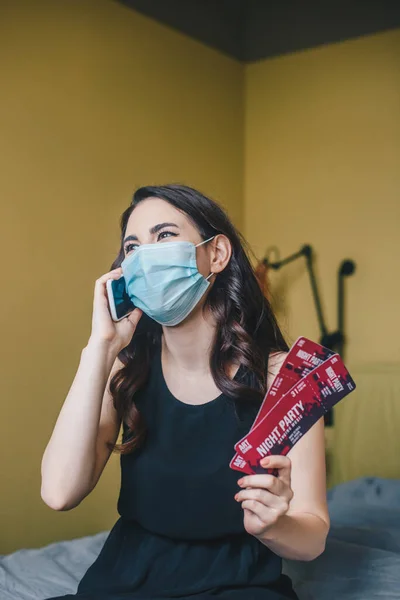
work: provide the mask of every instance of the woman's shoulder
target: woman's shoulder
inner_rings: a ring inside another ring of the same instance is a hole
[[[283,363],[289,353],[290,352],[284,351],[274,351],[269,354],[268,358],[268,362],[269,368],[274,368],[277,370],[279,370]]]
[[[267,386],[268,390],[275,377],[278,373],[284,362],[288,354],[288,351],[274,351],[269,354],[268,359]]]

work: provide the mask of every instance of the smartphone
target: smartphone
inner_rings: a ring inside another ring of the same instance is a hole
[[[122,319],[134,310],[135,306],[130,299],[126,291],[125,280],[122,275],[119,279],[108,279],[106,284],[110,313],[114,321],[118,321]]]

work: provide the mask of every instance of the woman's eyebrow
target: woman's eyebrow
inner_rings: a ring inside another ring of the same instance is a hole
[[[172,226],[178,228],[180,227],[176,224],[171,222],[165,222],[157,225],[156,225],[149,230],[149,233],[152,234],[156,233],[160,230],[167,226]]]
[[[156,225],[151,228],[150,227],[149,233],[153,235],[155,233],[167,226],[172,226],[178,228],[180,227],[177,224],[168,222],[164,222]],[[124,244],[128,241],[138,241],[138,237],[132,234],[124,238],[123,244]]]
[[[123,240],[123,244],[124,244],[128,241],[138,241],[138,239],[136,235],[130,235],[124,238],[126,239]]]

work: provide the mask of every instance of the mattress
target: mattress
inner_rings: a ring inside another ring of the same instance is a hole
[[[312,562],[284,561],[283,571],[291,577],[300,600],[400,600],[400,480],[374,477],[362,477],[333,487],[328,492],[328,501],[331,518],[331,528],[324,553]],[[42,600],[49,597],[76,592],[78,583],[100,552],[109,531],[102,531],[95,535],[53,543],[38,549],[21,549],[8,555],[0,555],[0,600]]]

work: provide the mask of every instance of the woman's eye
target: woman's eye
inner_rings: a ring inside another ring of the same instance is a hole
[[[127,244],[125,247],[125,254],[128,254],[130,250],[130,249],[135,248],[139,245],[136,244]]]
[[[162,239],[166,239],[163,237],[175,236],[179,235],[175,233],[170,231],[165,231],[160,233],[157,239],[158,241]]]
[[[173,236],[177,236],[178,234],[171,231],[162,231],[164,232],[160,232],[157,238],[157,242],[168,237]],[[131,243],[130,243],[125,246],[124,250],[126,255],[131,251],[139,247],[139,244]]]

